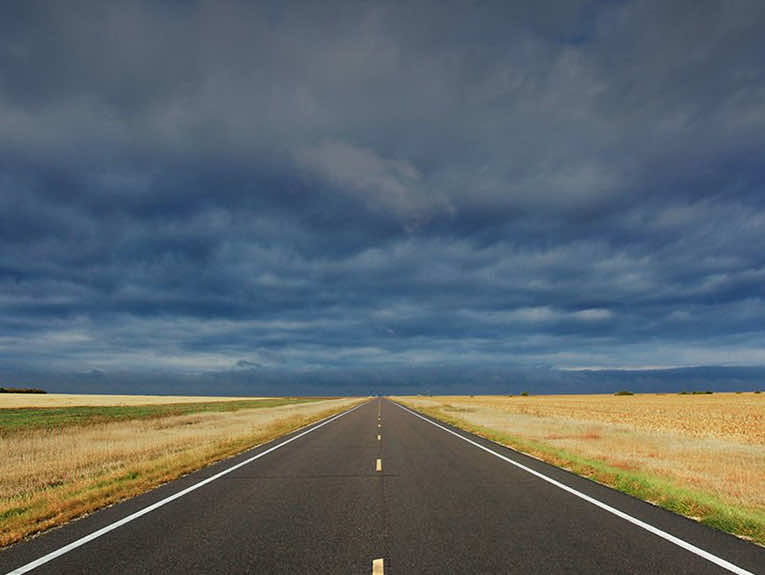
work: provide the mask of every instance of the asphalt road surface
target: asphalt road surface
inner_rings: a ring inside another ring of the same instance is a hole
[[[71,574],[135,574],[322,573],[357,574],[644,573],[690,574],[765,573],[765,550],[448,426],[438,425],[387,400],[375,399],[351,411],[206,468],[167,485],[0,552],[0,573]]]

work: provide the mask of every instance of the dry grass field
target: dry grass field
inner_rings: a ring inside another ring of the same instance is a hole
[[[631,396],[587,395],[517,397],[489,396],[430,397],[426,396],[393,398],[433,416],[680,513],[765,545],[765,394],[743,393],[717,393],[708,395],[640,394]]]
[[[102,418],[89,417],[84,425],[66,420],[65,425],[46,426],[0,426],[0,459],[2,466],[0,477],[0,546],[10,544],[22,538],[119,500],[132,496],[208,464],[347,408],[361,400],[357,398],[325,399],[273,399],[239,404],[246,406],[232,411],[205,411],[212,406],[193,398],[200,411],[178,415],[168,403],[169,414],[153,413],[147,418],[139,410],[137,419],[106,421]],[[0,424],[4,413],[19,412],[13,409],[0,409]],[[63,408],[47,408],[58,417]],[[37,416],[45,410],[28,408]],[[100,401],[87,397],[77,401]],[[64,409],[80,410],[85,408],[73,407]]]
[[[212,402],[262,399],[257,397],[188,396],[119,395],[81,394],[60,394],[54,393],[44,394],[22,393],[2,393],[0,397],[0,409],[6,408],[47,407],[98,406],[125,406]]]

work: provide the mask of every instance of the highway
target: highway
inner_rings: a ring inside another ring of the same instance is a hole
[[[429,420],[388,400],[376,398],[354,409],[206,468],[147,493],[1,551],[1,574],[194,574],[264,573],[285,574],[333,573],[352,574],[645,573],[689,574],[765,573],[765,549],[678,516],[470,434]]]

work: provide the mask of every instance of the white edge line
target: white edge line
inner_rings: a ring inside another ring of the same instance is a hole
[[[97,538],[161,507],[225,475],[266,455],[335,420],[356,410],[367,402],[363,402],[355,407],[336,415],[326,418],[318,423],[307,424],[312,427],[239,463],[232,466],[159,501],[70,543],[31,562],[10,571],[5,575],[20,575],[28,572]],[[257,445],[249,449],[257,449]]]
[[[541,473],[496,452],[491,449],[460,434],[393,401],[397,406],[415,416],[507,462],[559,488],[564,490],[631,523],[713,563],[731,572],[741,575],[755,575],[755,574],[725,560],[654,526],[640,520]]]

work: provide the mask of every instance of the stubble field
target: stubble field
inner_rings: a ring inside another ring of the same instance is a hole
[[[57,406],[48,395],[20,398],[28,407],[3,407],[14,403],[1,396],[0,414],[0,547],[104,506],[137,494],[218,460],[348,408],[362,400],[356,398],[298,398],[224,399],[172,402],[163,397],[143,397],[138,404],[131,398],[104,400],[104,396],[66,397]],[[44,408],[34,404],[35,400],[43,400]]]
[[[0,408],[18,408],[33,407],[37,408],[54,407],[58,408],[76,406],[124,406],[192,403],[207,403],[237,400],[252,400],[263,399],[258,397],[191,396],[149,395],[121,395],[99,394],[71,394],[49,393],[44,394],[26,393],[2,393],[0,397]]]
[[[708,395],[644,394],[630,396],[588,395],[514,397],[492,396],[424,396],[393,398],[413,408],[458,426],[710,525],[765,545],[765,395],[750,393],[721,393]]]

